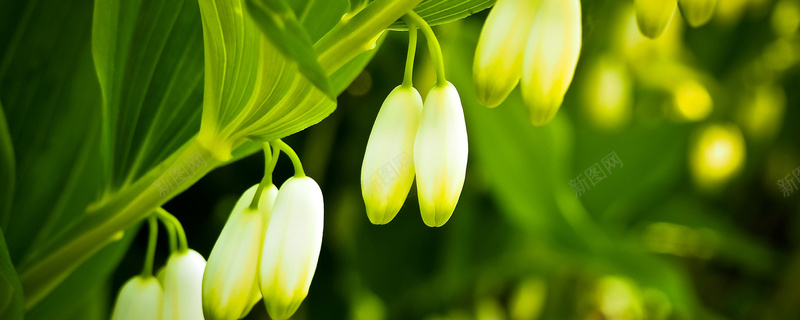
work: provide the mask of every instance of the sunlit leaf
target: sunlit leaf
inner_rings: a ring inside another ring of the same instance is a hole
[[[289,57],[297,63],[301,73],[316,86],[332,98],[335,98],[326,75],[316,58],[312,40],[290,6],[284,0],[247,0],[247,10],[252,16],[256,23],[273,44],[284,56]]]
[[[496,0],[425,0],[416,6],[413,10],[423,18],[431,26],[443,24],[459,20],[486,9],[492,6]],[[402,30],[406,30],[407,26],[403,20],[399,20],[391,25],[389,29]]]

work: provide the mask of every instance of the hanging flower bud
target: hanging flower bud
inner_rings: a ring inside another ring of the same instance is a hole
[[[114,307],[111,320],[161,320],[164,297],[164,291],[156,278],[151,276],[149,277],[135,276],[126,282],[122,287]]]
[[[192,320],[203,319],[202,296],[202,287],[203,272],[206,265],[206,261],[200,254],[193,250],[189,249],[182,252],[177,251],[171,254],[167,262],[164,282],[165,280],[163,319],[180,320]]]
[[[206,320],[234,320],[242,318],[249,313],[253,306],[261,297],[257,277],[258,260],[264,235],[278,191],[274,184],[267,187],[262,191],[259,201],[258,209],[254,210],[249,207],[255,195],[258,185],[254,185],[243,194],[236,204],[210,254],[203,276],[203,311]]]
[[[423,104],[420,94],[412,87],[406,87],[398,86],[388,95],[379,112],[370,135],[363,162],[361,176],[362,193],[365,203],[368,217],[373,224],[386,224],[394,218],[404,203],[413,182],[415,173],[413,165],[413,148]]]
[[[698,27],[707,23],[711,18],[713,14],[717,0],[679,0],[680,9],[683,16],[688,23],[693,27]]]
[[[539,0],[498,0],[489,13],[480,36],[475,56],[473,71],[476,94],[479,102],[488,107],[493,108],[501,104],[517,84],[521,75],[525,47]]]
[[[431,227],[439,227],[445,224],[452,215],[461,193],[465,177],[468,152],[468,143],[466,127],[462,106],[457,89],[448,81],[444,87],[435,86],[429,93],[425,101],[419,128],[417,132],[414,149],[414,162],[417,175],[416,180],[421,213],[424,223]]]
[[[323,199],[321,190],[315,181],[309,177],[292,177],[283,184],[278,193],[262,247],[260,269],[261,289],[267,311],[272,319],[281,320],[291,317],[307,295],[316,267],[321,247],[323,231]]]
[[[531,122],[535,125],[543,125],[549,123],[556,114],[571,83],[577,64],[581,47],[581,9],[579,0],[543,0],[537,12],[528,40],[523,63],[522,88],[523,97],[531,113]]]
[[[660,36],[664,31],[672,18],[677,5],[677,0],[635,0],[635,7],[638,26],[641,33],[647,37],[654,39]]]

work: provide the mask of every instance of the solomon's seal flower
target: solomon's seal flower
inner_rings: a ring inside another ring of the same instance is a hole
[[[249,188],[239,199],[214,246],[207,263],[203,277],[203,311],[206,320],[235,320],[244,317],[261,297],[257,277],[258,258],[260,253],[264,234],[278,190],[275,186],[270,184],[260,195],[258,205],[255,209],[250,206],[256,193],[258,185]]]
[[[678,2],[682,14],[686,21],[693,27],[698,27],[707,23],[711,18],[713,14],[717,0],[679,0]]]
[[[164,304],[163,311],[164,319],[177,320],[194,320],[203,319],[202,296],[202,289],[203,273],[206,263],[205,259],[201,255],[195,251],[190,249],[185,249],[171,254],[166,265],[165,277]]]
[[[146,277],[142,276],[135,276],[129,280],[122,286],[113,311],[111,320],[162,320],[162,309],[164,298],[164,292],[157,278],[150,276]]]
[[[635,0],[635,7],[637,22],[640,32],[647,37],[652,38],[657,38],[662,34],[671,20],[677,5],[676,0]]]
[[[521,76],[524,52],[535,13],[539,0],[499,0],[489,14],[481,33],[476,51],[473,70],[473,77],[479,102],[488,107],[495,107],[502,103],[517,84]]]
[[[413,152],[414,142],[418,127],[423,104],[422,99],[416,89],[412,87],[398,86],[388,95],[379,112],[369,138],[362,166],[361,177],[362,193],[365,203],[368,217],[373,224],[385,224],[391,221],[403,205],[414,180]]]
[[[316,267],[321,247],[323,231],[323,199],[321,190],[315,181],[309,177],[296,175],[285,182],[279,190],[262,248],[260,270],[261,289],[268,314],[274,319],[281,320],[291,317],[307,295]]]
[[[543,125],[549,123],[558,111],[573,78],[581,48],[581,9],[579,0],[543,0],[539,8],[530,32],[523,62],[522,85],[523,98],[531,113],[531,122],[535,125]]]
[[[465,179],[468,151],[468,143],[466,125],[459,95],[456,89],[449,81],[443,86],[435,86],[429,93],[425,101],[414,147],[414,163],[416,171],[416,180],[421,213],[424,223],[431,227],[439,227],[445,224],[451,216],[459,199]]]

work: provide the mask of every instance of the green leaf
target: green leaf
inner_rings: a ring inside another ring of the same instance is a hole
[[[301,75],[297,63],[285,57],[263,34],[250,16],[243,14],[243,0],[218,1],[202,0],[200,4],[203,19],[206,67],[203,106],[203,117],[199,139],[222,157],[229,157],[232,150],[245,139],[270,140],[283,137],[299,131],[322,120],[335,109],[336,102]]]
[[[453,22],[464,18],[493,6],[496,0],[425,0],[416,6],[413,10],[424,19],[429,25],[433,26]],[[407,26],[403,20],[398,20],[388,28],[392,30],[407,30]]]
[[[15,320],[23,319],[23,295],[22,288],[15,269],[11,260],[3,233],[0,229],[0,319]]]
[[[300,71],[306,78],[332,99],[336,98],[332,90],[327,76],[317,60],[316,54],[313,48],[313,43],[310,37],[290,6],[284,0],[247,0],[247,10],[266,36],[272,43],[284,56],[288,57],[297,63]]]
[[[199,10],[196,1],[110,0],[99,0],[95,2],[92,31],[92,52],[103,95],[103,143],[106,169],[111,190],[116,190],[134,181],[177,149],[198,131],[201,110],[203,61]]]
[[[0,102],[0,231],[7,229],[8,220],[15,187],[15,167],[16,169],[13,147],[4,111]]]

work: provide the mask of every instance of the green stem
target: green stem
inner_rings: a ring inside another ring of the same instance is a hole
[[[156,210],[158,217],[163,220],[166,226],[167,222],[177,233],[178,245],[178,252],[185,252],[188,248],[188,244],[185,232],[179,220],[171,214],[164,209],[160,207]]]
[[[41,300],[82,263],[106,245],[120,239],[115,236],[146,218],[157,208],[192,185],[222,162],[198,142],[195,136],[169,157],[131,185],[104,202],[91,205],[81,219],[66,227],[61,233],[39,247],[22,261],[17,269],[19,273],[25,295],[25,306],[28,310]]]
[[[413,72],[413,68],[415,56],[417,40],[417,29],[415,24],[410,20],[406,20],[408,27],[409,31],[409,41],[407,57],[403,82],[402,86],[406,88],[412,88],[413,86],[412,80]]]
[[[427,40],[433,62],[434,63],[437,77],[437,86],[442,87],[446,85],[447,81],[445,77],[445,69],[441,47],[432,29],[425,20],[413,11],[410,11],[403,17],[408,19],[407,21],[413,22],[414,24],[419,25]],[[408,28],[412,28],[410,24]]]
[[[295,172],[294,177],[298,178],[306,176],[303,169],[302,164],[299,158],[293,149],[281,140],[277,139],[269,143],[279,149],[289,156],[293,164]]]
[[[157,220],[155,215],[151,215],[148,219],[149,225],[149,234],[148,245],[146,253],[145,260],[141,276],[145,278],[153,276],[153,264],[157,241],[158,235],[158,227]]]
[[[161,219],[159,219],[163,222],[164,227],[168,234],[168,239],[169,243],[170,253],[175,252],[178,250],[177,241],[176,229],[172,226],[171,222]],[[158,216],[157,214],[154,215]]]
[[[251,203],[249,207],[252,210],[257,210],[260,199],[264,189],[269,186],[273,185],[272,175],[278,159],[279,153],[280,152],[278,148],[274,148],[270,154],[271,149],[269,143],[264,143],[265,166],[264,175],[258,187]]]
[[[330,75],[361,53],[372,49],[376,40],[386,28],[416,6],[422,0],[375,0],[349,19],[343,19],[331,30],[315,43],[314,47],[321,65],[327,74]]]

